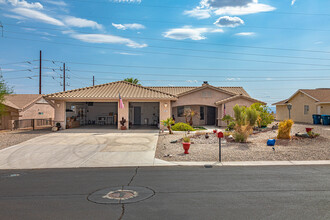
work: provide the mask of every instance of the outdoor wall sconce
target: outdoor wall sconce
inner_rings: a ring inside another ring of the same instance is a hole
[[[57,104],[58,109],[60,106],[60,104]]]
[[[164,107],[167,108],[168,104],[166,103],[165,102]]]

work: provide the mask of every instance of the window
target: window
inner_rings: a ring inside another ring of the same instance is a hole
[[[177,117],[183,117],[184,115],[184,106],[181,106],[177,107]]]
[[[201,106],[200,109],[200,120],[204,120],[204,106]]]
[[[304,105],[304,113],[305,115],[308,114],[309,110],[309,105]]]

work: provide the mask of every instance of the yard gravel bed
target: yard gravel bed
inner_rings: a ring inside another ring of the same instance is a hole
[[[39,136],[51,133],[51,130],[49,129],[43,129],[41,130],[24,130],[4,131],[0,131],[0,150],[6,148],[23,142]]]
[[[270,139],[276,138],[277,130],[258,133],[250,136],[247,143],[223,142],[222,145],[222,161],[256,161],[289,160],[330,160],[330,126],[298,124],[294,124],[291,133],[293,137],[296,132],[304,133],[306,127],[313,127],[315,132],[320,134],[320,136],[316,138],[298,138],[294,137],[290,140],[276,140],[275,150],[266,144],[267,140]],[[170,141],[182,139],[183,135],[182,133],[172,135],[166,134],[160,134],[156,152],[156,158],[169,161],[219,161],[218,153],[219,155],[218,139],[213,133],[209,133],[210,138],[206,139],[204,135],[194,136],[194,134],[189,134],[192,143],[189,150],[189,154],[184,154],[184,152],[181,141],[172,144]]]

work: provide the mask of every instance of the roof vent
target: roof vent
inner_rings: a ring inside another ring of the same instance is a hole
[[[202,86],[210,84],[207,82],[209,81],[203,81],[203,82]]]

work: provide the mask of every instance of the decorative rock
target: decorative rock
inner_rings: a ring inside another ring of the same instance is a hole
[[[56,127],[52,127],[52,131],[54,132],[58,131],[58,127],[54,126]]]
[[[171,144],[176,143],[179,142],[177,141],[179,140],[174,140],[169,143],[173,143]]]

